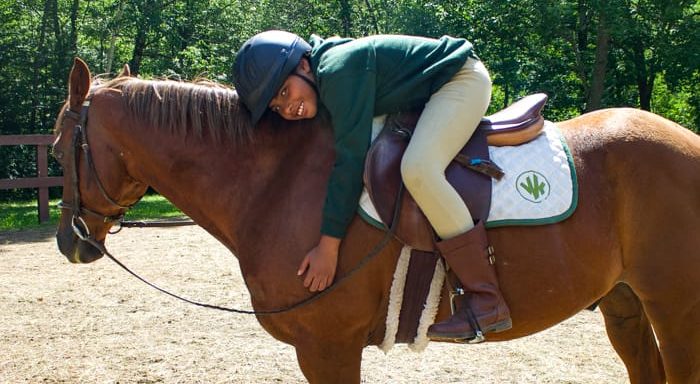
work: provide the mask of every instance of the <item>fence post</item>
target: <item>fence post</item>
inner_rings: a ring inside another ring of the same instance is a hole
[[[36,159],[37,177],[19,178],[0,179],[0,189],[7,189],[38,188],[38,213],[39,223],[43,223],[48,222],[50,218],[49,201],[49,187],[58,186],[63,186],[63,178],[59,176],[53,177],[48,177],[48,146],[52,144],[55,139],[53,135],[0,135],[0,146],[11,145],[37,145]]]

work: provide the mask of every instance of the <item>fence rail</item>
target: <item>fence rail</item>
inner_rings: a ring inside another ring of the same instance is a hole
[[[55,139],[54,135],[0,135],[0,146],[11,145],[37,145],[37,177],[10,179],[0,179],[0,189],[13,189],[38,188],[38,212],[39,222],[42,223],[49,221],[49,210],[48,199],[49,201],[48,187],[63,185],[63,177],[48,177],[48,146],[52,144]]]

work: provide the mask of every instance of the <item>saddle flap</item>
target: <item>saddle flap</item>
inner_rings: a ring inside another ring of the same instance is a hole
[[[372,201],[381,219],[387,226],[391,226],[396,208],[398,192],[402,186],[400,167],[402,156],[407,146],[410,135],[420,114],[417,112],[393,115],[389,117],[383,129],[372,145],[367,155],[364,173],[365,185]],[[432,228],[408,192],[404,192],[403,197],[399,203],[401,204],[399,221],[394,227],[395,235],[403,242],[417,243],[421,245],[420,249],[430,250],[433,246]]]
[[[402,184],[400,169],[401,160],[408,143],[410,135],[418,118],[419,112],[391,116],[368,152],[365,167],[365,184],[377,212],[385,224],[394,227],[396,237],[404,243],[416,249],[429,251],[434,249],[434,235],[432,227],[408,191],[404,191],[401,201],[400,215],[397,223],[393,226],[393,219],[398,192]],[[462,197],[475,220],[486,219],[490,208],[491,178],[483,174],[472,171],[453,161],[445,171],[447,179]],[[477,131],[469,142],[460,152],[470,158],[489,159],[485,133]]]

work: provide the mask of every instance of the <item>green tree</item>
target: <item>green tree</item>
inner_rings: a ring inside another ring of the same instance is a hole
[[[672,119],[697,132],[700,122],[700,2],[693,0],[499,0],[480,2],[473,0],[341,0],[325,2],[314,0],[92,0],[0,0],[0,134],[50,133],[57,112],[66,95],[66,80],[74,55],[86,59],[94,73],[112,77],[126,62],[142,77],[160,76],[187,79],[203,76],[226,83],[239,46],[253,34],[269,29],[286,29],[305,37],[311,34],[359,37],[376,33],[398,33],[438,37],[446,33],[473,41],[476,51],[490,69],[495,86],[491,113],[528,93],[545,92],[551,95],[546,117],[555,120],[570,118],[583,112],[605,107],[626,106],[644,108]],[[0,178],[32,175],[33,147],[0,147]],[[0,199],[18,195],[14,192],[0,191]],[[33,191],[24,190],[19,193],[28,196]],[[52,173],[58,172],[54,163]]]

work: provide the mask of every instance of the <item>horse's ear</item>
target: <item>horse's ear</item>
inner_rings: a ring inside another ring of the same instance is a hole
[[[69,78],[69,104],[71,109],[76,111],[79,110],[89,91],[91,82],[91,77],[89,69],[86,63],[76,56]]]
[[[117,77],[131,77],[131,74],[130,69],[128,64],[124,64],[124,65],[121,71]]]

